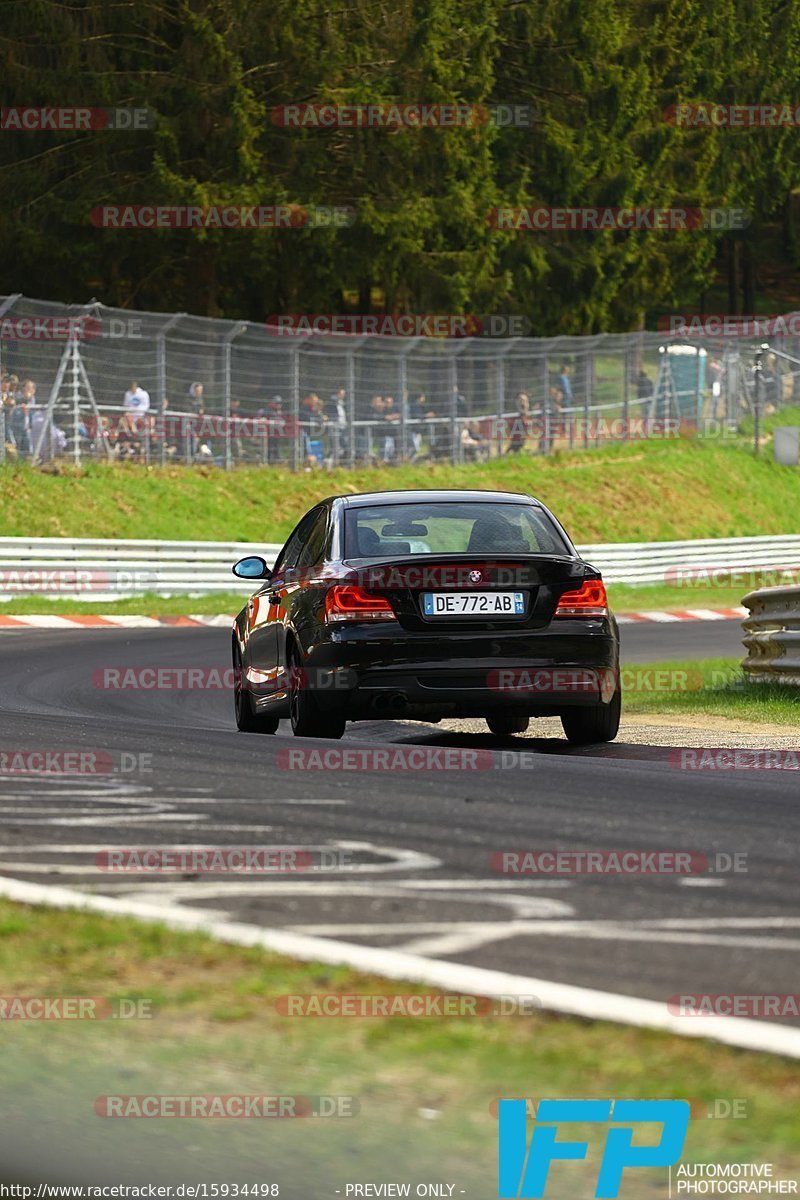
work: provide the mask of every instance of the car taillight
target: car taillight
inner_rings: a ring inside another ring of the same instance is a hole
[[[396,617],[389,602],[384,597],[371,594],[361,586],[353,585],[334,585],[327,591],[325,599],[325,618],[327,622],[339,622],[355,620],[391,620]]]
[[[600,580],[586,580],[579,590],[565,592],[559,599],[555,613],[555,617],[608,617],[608,605],[606,589],[604,583]]]

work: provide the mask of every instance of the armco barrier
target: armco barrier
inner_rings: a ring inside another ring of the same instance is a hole
[[[742,602],[751,612],[743,622],[744,635],[743,641],[748,653],[742,665],[747,680],[756,683],[768,682],[800,686],[800,586],[764,588],[754,591],[745,596]]]
[[[267,543],[32,538],[0,538],[0,601],[12,601],[26,595],[99,601],[151,592],[164,596],[253,591],[252,583],[235,579],[230,570],[234,560],[249,554],[261,554],[272,564],[281,546]],[[692,599],[693,586],[707,578],[721,582],[734,573],[761,569],[788,572],[800,568],[800,534],[768,537],[713,539],[683,542],[594,544],[578,547],[582,555],[601,570],[607,582],[650,583],[665,581],[685,586],[687,603]]]

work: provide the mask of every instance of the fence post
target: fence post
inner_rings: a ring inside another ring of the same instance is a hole
[[[582,377],[584,398],[583,403],[584,427],[584,448],[588,450],[589,442],[590,402],[588,366],[588,356],[585,351],[582,357]]]
[[[623,352],[623,441],[629,441],[630,399],[630,376],[631,372],[630,353],[630,347],[628,342],[626,341]]]
[[[457,440],[456,435],[456,415],[458,383],[457,360],[455,356],[449,359],[448,368],[449,390],[450,391],[449,406],[450,461],[454,466],[457,462],[456,453]]]
[[[23,295],[20,293],[7,296],[0,306],[0,318],[4,317]],[[2,353],[3,347],[3,339],[0,337],[0,376],[4,374]]]
[[[407,410],[408,406],[407,385],[407,357],[408,350],[402,349],[398,361],[398,397],[400,408],[400,443],[398,460],[404,460],[408,457],[407,434]]]
[[[73,351],[71,364],[72,374],[72,408],[73,430],[73,462],[76,467],[80,466],[81,458],[79,435],[79,425],[80,419],[79,414],[80,398],[77,341],[77,337],[73,344]]]
[[[300,347],[295,345],[292,349],[292,371],[291,408],[292,424],[294,432],[292,442],[291,471],[297,472],[299,465],[300,440],[303,436],[300,424]]]
[[[224,415],[225,439],[224,470],[229,471],[232,465],[231,432],[231,389],[232,343],[234,339],[246,330],[246,324],[240,323],[225,336],[224,343]]]
[[[504,414],[506,385],[505,378],[505,354],[509,351],[505,348],[498,357],[496,368],[495,386],[496,390],[496,420],[495,437],[491,438],[490,454],[493,448],[496,448],[496,455],[500,457],[502,450],[503,412]]]
[[[355,393],[356,385],[355,356],[354,351],[349,350],[346,357],[347,369],[347,393],[348,435],[347,453],[348,465],[351,470],[355,464],[355,442],[356,438],[355,419]]]
[[[170,329],[184,317],[186,313],[177,313],[172,316],[161,329],[157,336],[157,361],[158,413],[161,423],[160,465],[164,466],[166,462],[166,450],[167,430],[166,407],[167,402],[166,389],[166,336]]]

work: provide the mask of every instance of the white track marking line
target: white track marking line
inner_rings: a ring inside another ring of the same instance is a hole
[[[84,894],[73,889],[44,886],[0,877],[0,896],[21,903],[131,917],[161,923],[173,929],[201,931],[226,943],[260,948],[302,961],[349,966],[355,970],[465,994],[493,997],[535,994],[542,1008],[592,1020],[603,1020],[665,1031],[679,1036],[705,1038],[746,1049],[800,1058],[800,1031],[781,1024],[731,1017],[683,1017],[670,1013],[666,1003],[626,996],[462,964],[433,960],[395,950],[374,948],[262,928],[244,923],[216,921],[204,912],[170,906],[151,907],[136,901]]]

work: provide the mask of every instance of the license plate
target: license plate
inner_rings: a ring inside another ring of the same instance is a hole
[[[513,592],[470,592],[424,593],[422,597],[424,616],[431,617],[468,616],[520,616],[525,614],[525,600],[523,591]]]

